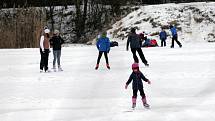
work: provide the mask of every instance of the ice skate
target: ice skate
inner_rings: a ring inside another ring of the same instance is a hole
[[[150,108],[150,105],[147,103],[146,98],[142,98],[143,106],[148,109]]]
[[[132,97],[132,109],[135,109],[136,105],[136,98]]]
[[[57,66],[53,65],[53,68],[52,68],[55,73],[56,71],[56,67]]]
[[[95,70],[97,70],[99,68],[99,64],[96,64]]]
[[[109,70],[110,68],[109,64],[106,64],[106,66]]]
[[[58,71],[63,71],[62,67],[59,65],[58,67]]]

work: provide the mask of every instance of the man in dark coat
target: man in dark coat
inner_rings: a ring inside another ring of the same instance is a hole
[[[134,61],[134,62],[139,63],[139,60],[136,54],[137,51],[143,63],[147,66],[149,66],[149,65],[146,59],[145,58],[145,57],[142,51],[140,43],[140,39],[139,35],[137,35],[135,31],[136,31],[134,27],[133,29],[132,27],[130,35],[128,37],[127,44],[126,48],[128,52],[128,47],[130,43],[130,45],[131,51],[133,55]]]

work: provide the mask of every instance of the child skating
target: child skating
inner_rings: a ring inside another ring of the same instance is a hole
[[[99,67],[100,60],[102,56],[103,52],[105,57],[106,62],[106,66],[109,70],[110,68],[108,58],[108,54],[110,50],[110,41],[108,37],[107,38],[107,33],[105,32],[103,32],[102,35],[98,40],[96,44],[97,48],[99,52],[98,58],[97,59],[97,63],[95,69],[97,70]]]
[[[147,102],[145,94],[143,89],[143,85],[142,80],[143,80],[149,84],[151,84],[151,83],[143,74],[139,69],[139,67],[138,63],[134,63],[133,65],[132,63],[132,69],[133,71],[129,78],[127,82],[126,83],[125,88],[126,90],[128,86],[131,82],[132,81],[133,96],[132,97],[132,108],[134,109],[136,107],[137,93],[139,91],[142,98],[142,102],[144,107],[147,108],[151,107],[150,106]]]

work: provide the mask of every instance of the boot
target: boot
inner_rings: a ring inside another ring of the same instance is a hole
[[[97,70],[99,68],[99,64],[96,64],[95,70]]]
[[[134,109],[136,106],[136,98],[134,97],[132,97],[132,108]]]
[[[146,98],[142,98],[143,105],[145,108],[149,108],[150,106],[151,105],[147,104]]]
[[[109,64],[106,64],[106,66],[109,70],[110,68]]]
[[[52,69],[55,71],[53,72],[56,72],[56,66],[54,64]]]
[[[63,70],[59,64],[58,67],[58,71],[63,71]]]
[[[149,67],[149,64],[148,63],[144,63],[146,67]]]

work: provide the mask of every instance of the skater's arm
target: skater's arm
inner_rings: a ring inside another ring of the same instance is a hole
[[[126,81],[126,85],[129,85],[131,82],[133,78],[132,74],[131,74],[127,82]]]
[[[61,40],[61,45],[65,43],[64,39],[63,39],[59,36]]]
[[[96,46],[99,51],[99,49],[100,39],[96,42]]]
[[[43,45],[44,41],[44,36],[41,36],[40,41],[40,47],[42,50],[43,52],[44,50],[44,43]]]
[[[144,81],[149,83],[150,82],[149,79],[147,79],[141,72],[141,79],[145,80]]]

